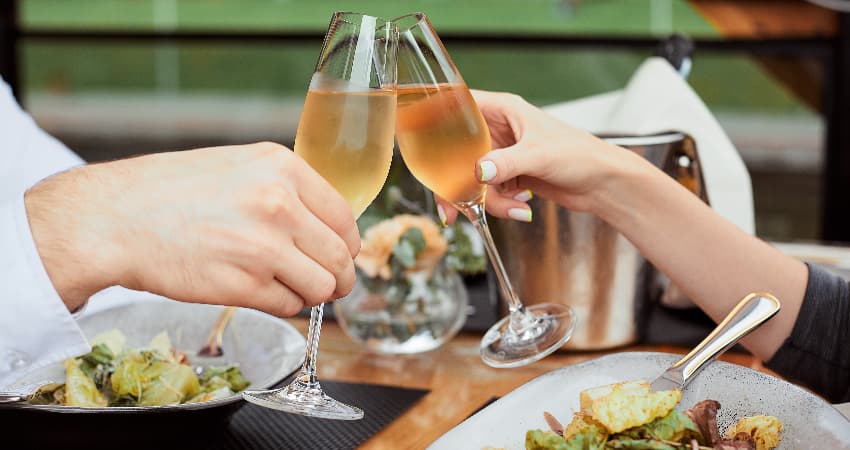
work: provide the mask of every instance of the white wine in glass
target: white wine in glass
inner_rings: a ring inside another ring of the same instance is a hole
[[[295,152],[301,157],[342,195],[356,216],[360,215],[379,193],[388,175],[393,151],[396,104],[395,81],[396,33],[391,22],[371,16],[352,13],[333,13],[324,44],[307,95],[296,135]],[[329,419],[354,420],[363,418],[362,410],[335,400],[324,393],[316,376],[316,362],[324,305],[311,308],[305,360],[300,372],[288,386],[278,389],[246,392],[242,395],[247,401],[266,407],[297,414]]]
[[[512,287],[488,227],[485,212],[486,185],[475,177],[475,168],[478,160],[492,149],[488,127],[467,87],[427,18],[421,12],[393,19],[398,31],[398,83],[397,138],[402,156],[411,173],[427,187],[452,204],[470,220],[480,234],[499,283],[502,294],[509,304],[509,316],[496,323],[483,337],[480,348],[482,360],[493,367],[516,367],[539,360],[562,346],[572,334],[575,324],[575,316],[571,308],[560,304],[540,304],[525,308]]]
[[[359,217],[380,191],[387,177],[393,152],[393,128],[396,106],[396,96],[392,90],[346,92],[323,90],[318,86],[308,92],[296,137],[295,152],[300,156],[341,194],[351,207],[355,217]]]

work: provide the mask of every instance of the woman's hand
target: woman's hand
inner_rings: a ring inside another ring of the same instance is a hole
[[[540,195],[575,211],[592,211],[594,204],[594,196],[617,171],[629,164],[642,164],[642,160],[626,150],[608,143],[588,133],[565,124],[513,94],[473,91],[477,103],[488,125],[494,150],[481,158],[475,170],[478,179],[489,185],[486,204],[488,212],[499,217],[509,217],[517,220],[531,221],[531,211],[526,202],[534,195]],[[443,216],[450,224],[458,213],[445,202],[439,199],[441,220]]]
[[[770,292],[782,300],[782,311],[742,342],[762,360],[769,360],[790,334],[800,309],[808,280],[808,270],[803,263],[785,255],[722,218],[696,196],[636,153],[607,143],[591,135],[560,122],[514,95],[475,91],[476,101],[488,124],[495,149],[480,159],[476,172],[479,179],[488,184],[487,210],[497,216],[531,220],[527,207],[517,196],[527,189],[573,210],[593,213],[611,225],[625,237],[655,266],[711,317],[721,320],[742,297],[753,291]],[[448,221],[453,220],[456,212],[443,202],[441,208]]]
[[[287,148],[271,142],[157,154],[82,167],[50,177],[30,189],[24,198],[35,243],[53,284],[71,311],[78,307],[97,291],[113,284],[151,292],[182,301],[241,306],[259,309],[280,316],[293,315],[306,305],[315,305],[347,294],[353,286],[355,278],[352,258],[359,252],[359,235],[351,210],[341,196],[305,162]]]

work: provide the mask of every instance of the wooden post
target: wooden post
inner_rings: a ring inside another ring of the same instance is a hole
[[[850,13],[842,13],[839,19],[839,28],[836,36],[829,83],[825,83],[824,101],[827,124],[826,135],[826,146],[824,170],[824,190],[822,210],[822,236],[825,241],[832,241],[850,243]]]
[[[12,88],[14,94],[17,97],[19,93],[18,58],[17,48],[19,32],[18,28],[17,5],[17,0],[7,0],[5,1],[0,1],[0,75]]]

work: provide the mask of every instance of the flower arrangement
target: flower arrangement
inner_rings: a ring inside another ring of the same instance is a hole
[[[458,273],[475,273],[484,269],[486,262],[483,248],[473,232],[464,231],[463,224],[441,229],[432,218],[424,215],[399,214],[390,218],[375,222],[364,231],[361,250],[355,261],[361,290],[359,294],[335,304],[335,310],[345,330],[355,339],[378,351],[393,353],[408,353],[429,350],[440,345],[457,332],[465,321],[467,296],[463,281]]]
[[[456,224],[441,231],[438,225],[430,217],[422,215],[401,214],[377,223],[368,228],[363,235],[360,253],[355,260],[355,264],[363,276],[361,277],[367,289],[374,291],[389,285],[386,300],[390,307],[401,306],[405,301],[412,302],[427,301],[435,296],[433,290],[443,282],[442,278],[457,272],[468,274],[483,272],[486,268],[483,248],[470,226]]]
[[[364,233],[360,252],[355,260],[356,266],[368,277],[389,280],[395,276],[406,275],[413,272],[422,271],[431,274],[448,249],[448,243],[433,220],[426,216],[402,214],[375,224]]]

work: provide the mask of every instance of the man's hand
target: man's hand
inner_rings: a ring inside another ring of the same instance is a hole
[[[343,296],[351,290],[355,280],[353,257],[359,252],[359,235],[350,207],[328,183],[293,152],[275,143],[259,143],[250,145],[222,147],[151,155],[82,167],[48,178],[27,191],[25,202],[34,240],[51,280],[70,310],[78,309],[93,293],[112,285],[147,291],[182,301],[254,307],[278,316],[293,315],[306,305],[314,305]]]

